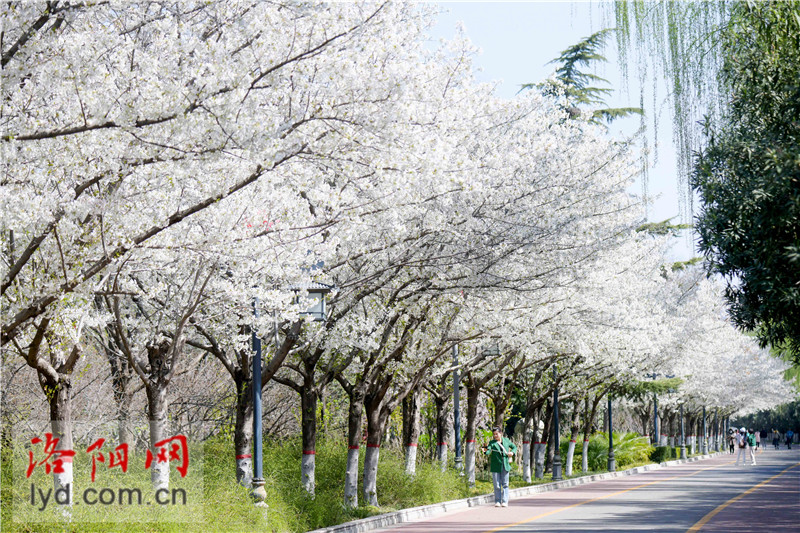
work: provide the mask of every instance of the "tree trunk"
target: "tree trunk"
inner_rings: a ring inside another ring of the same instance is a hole
[[[234,448],[236,463],[236,481],[244,487],[251,487],[253,477],[252,456],[253,423],[252,382],[248,372],[239,369],[235,378],[236,396],[236,413],[234,439]]]
[[[127,444],[132,447],[134,440],[134,435],[131,427],[130,412],[133,394],[131,390],[131,382],[136,379],[132,368],[120,345],[121,341],[113,325],[107,324],[104,329],[105,337],[101,343],[111,370],[112,393],[117,410],[119,444]],[[98,310],[112,310],[101,295],[95,295],[95,304]]]
[[[531,443],[529,451],[529,456],[528,460],[530,469],[533,470],[533,478],[540,479],[544,471],[539,469],[538,463],[540,444],[539,425],[541,418],[542,405],[539,404],[529,408],[527,411],[531,421]]]
[[[421,390],[416,388],[402,401],[403,411],[403,443],[405,447],[405,470],[406,474],[411,476],[415,475],[416,465],[416,460],[420,430],[420,414],[419,401]]]
[[[442,396],[436,395],[434,397],[436,412],[437,446],[437,459],[440,463],[441,471],[445,472],[447,465],[447,457],[449,432],[449,428],[447,423],[448,415],[447,405],[449,401],[449,397],[446,393],[445,387],[442,387]]]
[[[59,380],[46,385],[45,392],[48,398],[50,413],[51,428],[53,436],[58,439],[57,450],[73,450],[73,440],[71,414],[72,407],[71,402],[71,383],[68,375],[59,373]],[[74,484],[73,479],[73,466],[72,457],[61,456],[63,469],[62,473],[53,473],[54,489],[54,495],[59,490],[67,494],[69,498],[61,498],[61,501],[69,502],[70,507],[72,505]]]
[[[669,437],[668,446],[676,446],[675,429],[675,424],[677,413],[671,412],[668,417],[669,431]]]
[[[13,424],[8,407],[8,394],[9,384],[3,382],[3,386],[0,389],[0,419],[1,427],[0,446],[11,448],[13,441]]]
[[[476,447],[477,414],[480,391],[479,387],[472,385],[467,385],[467,401],[465,439],[465,467],[467,479],[470,486],[475,486]]]
[[[545,414],[543,428],[540,434],[539,429],[535,430],[537,437],[535,445],[534,454],[535,471],[534,475],[536,479],[542,479],[544,474],[545,456],[545,439],[549,428],[548,427],[546,420],[547,415]],[[536,424],[538,429],[539,421],[542,421],[542,414],[543,406],[540,406],[537,410]]]
[[[120,356],[116,350],[108,350],[108,357],[111,369],[112,387],[113,398],[117,407],[117,413],[119,432],[119,444],[124,444],[133,445],[133,432],[131,427],[130,412],[133,396],[131,389],[131,381],[135,378],[126,358]]]
[[[501,394],[497,397],[492,397],[495,409],[494,410],[494,427],[499,427],[503,431],[505,431],[505,412],[508,407],[509,403],[509,399],[505,397],[501,390]]]
[[[552,472],[556,449],[560,443],[560,435],[555,435],[555,420],[553,419],[549,425],[547,435],[547,455],[546,472]],[[551,418],[555,415],[551,414]]]
[[[349,508],[354,508],[358,506],[358,472],[360,447],[362,427],[363,395],[360,391],[356,390],[349,395],[348,419],[348,452],[345,476],[344,497],[344,505]]]
[[[583,473],[588,473],[588,459],[589,441],[588,439],[584,439],[582,447],[582,463],[581,467]]]
[[[159,447],[158,443],[168,438],[167,414],[168,410],[166,395],[166,385],[159,380],[155,380],[145,387],[147,395],[150,431],[150,451],[152,455],[151,470],[151,480],[154,490],[169,488],[169,462],[158,462]]]
[[[545,408],[544,421],[544,428],[541,441],[541,450],[543,465],[543,473],[549,472],[551,468],[553,455],[553,450],[550,445],[552,441],[552,436],[553,408],[552,401],[548,400]]]
[[[525,416],[527,421],[525,426],[529,428],[525,435],[529,441],[527,454],[524,451],[524,461],[527,462],[527,469],[524,475],[527,482],[531,482],[531,469],[535,470],[534,475],[537,479],[541,478],[542,473],[538,470],[536,466],[539,450],[539,421],[541,417],[542,404],[540,400],[535,401],[530,397],[526,406]]]
[[[316,413],[318,397],[316,388],[307,379],[301,390],[301,418],[302,440],[301,477],[302,484],[307,493],[313,497],[315,492],[315,469],[316,435],[317,428],[316,423]]]
[[[649,404],[638,413],[643,432],[642,430],[643,436],[650,438],[650,442],[653,442],[649,432],[653,429],[652,424],[652,419],[649,412]]]
[[[588,472],[588,451],[589,439],[591,435],[591,429],[595,414],[595,410],[598,403],[595,396],[595,401],[590,401],[589,395],[587,395],[584,406],[583,435],[582,460],[582,471],[584,474]]]
[[[532,481],[531,476],[531,451],[532,427],[532,418],[526,413],[524,420],[524,425],[522,447],[523,471],[523,478],[525,482],[529,483]]]
[[[580,431],[579,417],[580,413],[580,403],[576,400],[573,404],[573,408],[570,426],[570,440],[566,458],[565,471],[566,476],[572,476],[574,454],[576,445],[576,441]]]
[[[377,478],[378,464],[383,427],[380,415],[380,406],[378,401],[376,406],[369,402],[365,402],[368,435],[367,436],[367,448],[364,465],[363,484],[363,495],[367,504],[376,507],[378,506],[377,493]]]

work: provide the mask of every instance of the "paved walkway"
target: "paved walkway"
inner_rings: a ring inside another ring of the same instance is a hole
[[[777,531],[800,532],[800,450],[768,450],[758,453],[756,466],[734,466],[734,456],[724,455],[693,463],[686,463],[636,475],[567,488],[512,500],[508,508],[495,508],[493,504],[449,513],[419,522],[401,525],[381,531],[401,533],[509,532],[639,531],[686,532],[704,531],[735,531],[747,524],[747,529],[765,529],[771,533]]]
[[[742,530],[742,524],[754,524],[753,529],[763,529],[770,532],[777,531],[789,531],[800,532],[800,465],[797,461],[800,456],[796,452],[793,457],[784,449],[784,453],[790,456],[793,463],[781,471],[721,505],[694,525],[690,532],[728,532]],[[766,466],[775,458],[770,455],[778,452],[771,449],[757,455],[757,463],[762,463]]]

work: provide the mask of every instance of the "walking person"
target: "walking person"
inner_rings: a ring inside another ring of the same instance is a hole
[[[734,432],[735,430],[731,428],[728,431],[727,439],[728,443],[729,450],[729,454],[733,454],[735,453],[736,441],[735,433]]]
[[[502,434],[502,429],[496,426],[493,430],[493,440],[483,447],[485,454],[490,456],[490,470],[492,474],[495,500],[495,507],[507,507],[509,499],[509,477],[510,467],[509,458],[513,457],[517,450],[516,445],[509,439]]]
[[[738,452],[736,460],[735,465],[738,466],[741,458],[742,466],[746,465],[746,451],[747,443],[745,438],[746,430],[743,426],[742,428],[736,430],[734,435],[736,440]]]
[[[760,443],[761,445],[762,451],[766,451],[767,434],[768,434],[766,430],[762,429],[759,434],[760,438]]]
[[[777,450],[779,449],[780,441],[780,434],[778,430],[774,429],[773,430],[773,437],[772,441],[773,443],[773,447]]]
[[[788,449],[792,449],[791,448],[794,432],[790,429],[786,431],[785,436],[787,447]]]
[[[757,448],[758,442],[755,431],[751,428],[746,437],[751,461],[752,465],[756,465],[755,452]]]

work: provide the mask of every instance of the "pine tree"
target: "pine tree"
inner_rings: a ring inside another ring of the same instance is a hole
[[[615,119],[636,114],[643,115],[643,109],[634,107],[616,108],[606,107],[605,97],[613,91],[609,88],[595,86],[599,84],[609,84],[608,80],[593,73],[582,70],[597,62],[608,62],[600,52],[609,34],[615,30],[606,28],[591,35],[561,52],[559,56],[547,64],[560,64],[554,78],[541,83],[529,83],[522,86],[522,90],[537,87],[546,94],[556,97],[563,92],[567,103],[566,107],[572,119],[582,115],[581,106],[589,107],[591,111],[590,123],[610,123]]]

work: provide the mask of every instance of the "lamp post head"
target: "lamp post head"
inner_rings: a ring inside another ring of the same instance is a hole
[[[312,320],[317,322],[321,322],[325,321],[327,317],[326,302],[325,295],[335,290],[334,286],[318,282],[312,282],[290,287],[290,289],[296,293],[303,291],[308,294],[308,299],[312,300],[313,304],[308,310],[300,312],[301,315],[306,315],[311,316]],[[299,295],[296,300],[299,300]]]
[[[495,343],[495,344],[486,347],[483,351],[483,355],[489,357],[496,357],[500,356],[500,352],[499,345]]]

